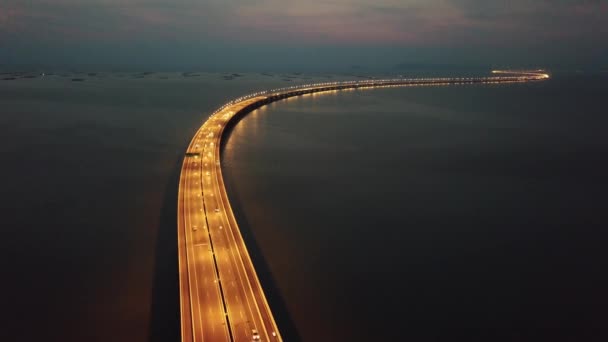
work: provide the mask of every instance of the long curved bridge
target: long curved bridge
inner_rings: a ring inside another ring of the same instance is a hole
[[[526,71],[508,71],[494,70],[491,77],[441,78],[407,78],[321,83],[309,84],[258,92],[233,100],[216,110],[198,130],[187,149],[181,171],[178,199],[178,235],[181,325],[182,341],[283,341],[249,255],[229,202],[222,176],[220,161],[220,144],[227,124],[244,114],[274,101],[305,94],[348,89],[414,86],[431,86],[465,84],[518,83],[547,80],[550,76],[542,70]]]

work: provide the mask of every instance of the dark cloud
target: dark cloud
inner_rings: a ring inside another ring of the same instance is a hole
[[[97,56],[100,49],[118,49],[104,54],[127,64],[142,51],[161,51],[167,64],[178,64],[191,59],[210,65],[215,63],[210,56],[219,60],[232,61],[234,65],[260,65],[244,57],[236,58],[230,54],[263,56],[269,65],[277,65],[262,49],[301,48],[340,58],[350,58],[353,65],[363,62],[360,57],[343,55],[333,50],[336,46],[353,50],[383,53],[375,60],[390,63],[406,58],[414,59],[445,58],[446,53],[461,62],[486,60],[519,60],[527,54],[533,59],[545,60],[549,63],[601,63],[608,49],[608,0],[496,0],[414,0],[406,2],[398,0],[334,0],[328,1],[242,0],[4,0],[0,4],[0,47],[5,53],[4,63],[58,61],[66,61],[66,53],[55,51],[59,48],[69,48],[82,54],[80,60],[94,63],[102,61]],[[295,62],[306,64],[315,61],[294,56]]]

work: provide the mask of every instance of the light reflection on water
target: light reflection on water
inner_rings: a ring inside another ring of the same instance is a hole
[[[605,253],[606,150],[603,78],[579,76],[552,80],[548,84],[352,90],[291,99],[256,110],[235,127],[225,149],[224,172],[240,221],[259,247],[258,260],[262,258],[303,340],[403,340],[406,335],[421,342],[438,336],[517,340],[548,339],[554,335],[598,336],[599,310],[606,307]],[[167,79],[128,79],[128,75],[95,77],[74,84],[69,78],[49,77],[0,83],[0,150],[2,157],[2,236],[0,255],[5,293],[11,294],[2,305],[12,318],[0,331],[0,340],[123,341],[174,340],[179,328],[176,288],[174,206],[176,183],[171,181],[186,146],[205,116],[227,100],[260,89],[282,87],[286,83],[250,74],[230,82],[213,73],[186,79],[162,73]],[[34,311],[38,329],[30,329]]]
[[[600,270],[608,255],[599,242],[608,236],[600,227],[608,225],[608,218],[602,205],[608,200],[608,184],[602,179],[608,167],[603,159],[608,147],[603,128],[607,124],[601,95],[602,79],[562,78],[546,84],[370,90],[296,98],[270,105],[267,110],[244,118],[231,136],[225,153],[224,168],[231,198],[236,198],[238,215],[257,243],[302,340],[326,341],[401,340],[431,341],[461,337],[468,340],[545,340],[568,336],[601,336],[603,324],[596,319],[607,301],[603,294],[607,281]],[[587,104],[584,114],[578,108],[582,100]]]

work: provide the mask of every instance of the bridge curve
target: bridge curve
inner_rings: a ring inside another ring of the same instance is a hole
[[[178,237],[181,325],[182,341],[283,341],[258,278],[228,199],[220,165],[220,151],[221,141],[227,133],[226,127],[239,117],[267,104],[294,96],[335,90],[414,86],[431,86],[465,84],[521,83],[547,80],[551,76],[542,70],[524,71],[494,70],[493,74],[498,76],[455,78],[412,78],[316,83],[257,92],[230,101],[215,111],[199,129],[188,146],[181,170],[178,197]]]

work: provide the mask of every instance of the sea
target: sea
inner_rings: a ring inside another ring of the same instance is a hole
[[[307,95],[276,102],[246,115],[232,128],[222,147],[222,167],[231,203],[284,338],[293,341],[608,341],[608,247],[608,148],[607,73],[555,72],[549,81],[520,84],[497,84],[369,89]],[[260,90],[315,82],[405,76],[465,75],[462,71],[362,73],[145,72],[7,71],[0,73],[0,226],[1,308],[0,341],[180,341],[180,330],[176,227],[177,187],[182,158],[192,136],[213,110],[235,97]]]

